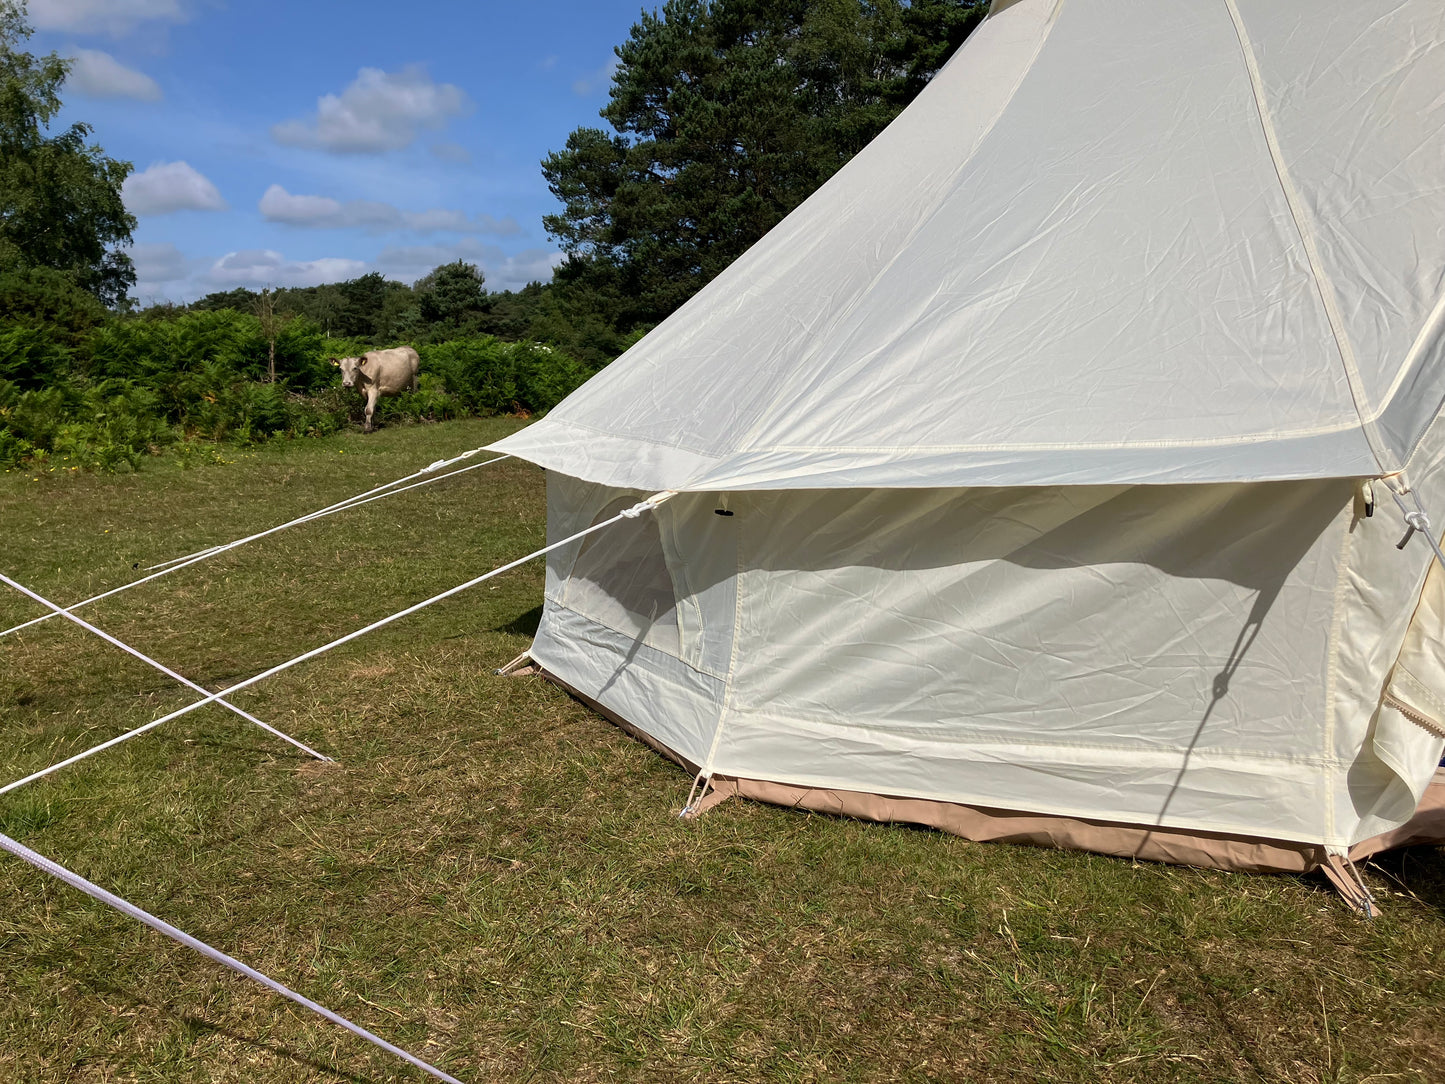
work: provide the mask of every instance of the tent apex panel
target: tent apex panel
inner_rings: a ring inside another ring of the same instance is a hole
[[[988,17],[920,96],[868,147],[705,289],[526,433],[498,446],[564,472],[621,486],[681,488],[1159,483],[1377,476],[1404,468],[1445,398],[1445,86],[1445,17],[1435,0],[1322,5],[1260,0],[1022,0]]]

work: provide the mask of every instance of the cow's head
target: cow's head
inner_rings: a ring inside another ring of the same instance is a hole
[[[362,359],[358,357],[348,357],[344,358],[330,358],[332,364],[340,369],[342,376],[343,387],[351,388],[357,385],[358,379],[361,374]]]

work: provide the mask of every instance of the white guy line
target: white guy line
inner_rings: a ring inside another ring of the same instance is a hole
[[[624,519],[635,519],[675,496],[675,491],[662,491],[612,517],[439,594],[235,684],[222,693],[214,693],[110,740],[0,788],[0,795],[9,792],[101,751],[121,743],[227,695],[232,694],[429,606],[459,593]]]
[[[196,692],[207,695],[210,691],[84,620],[68,612],[0,572],[0,581],[115,646]],[[323,755],[301,742],[287,735],[227,701],[217,698],[216,703],[275,736],[280,738],[318,760],[329,762],[333,759]]]
[[[280,526],[285,527],[297,525],[342,510],[355,504],[365,503],[376,494],[469,458],[483,449],[477,448],[450,459],[437,461],[408,476],[389,482],[292,520]],[[203,549],[147,567],[146,571],[162,568],[188,560],[194,557],[209,555],[223,548],[224,544]],[[511,457],[505,455],[472,467],[484,466]],[[450,474],[426,480],[436,481]]]
[[[266,987],[420,1069],[437,1079],[453,1084],[462,1084],[461,1081],[319,1004],[295,992],[278,982],[98,886],[1,833],[0,848],[78,890],[214,961]]]
[[[136,587],[191,565],[294,526],[364,503],[369,494],[362,494],[345,501],[229,543],[207,549],[169,563],[158,571],[64,608],[62,612],[67,613]],[[53,612],[22,623],[0,632],[0,638],[51,619],[59,614]],[[442,464],[453,462],[465,457],[457,457],[449,461],[441,461],[415,474],[377,488],[383,489],[427,472]],[[427,481],[441,481],[463,471],[455,471]],[[510,457],[503,456],[473,466],[486,466]]]

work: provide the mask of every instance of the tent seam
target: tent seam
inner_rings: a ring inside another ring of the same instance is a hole
[[[1336,820],[1336,789],[1339,764],[1335,744],[1336,723],[1338,700],[1339,657],[1345,608],[1343,602],[1350,571],[1350,561],[1353,551],[1353,533],[1352,526],[1354,495],[1350,503],[1351,515],[1344,518],[1341,543],[1338,551],[1339,563],[1332,599],[1331,625],[1327,645],[1322,763],[1325,780],[1324,817],[1327,839],[1339,839]]]
[[[1120,442],[1046,443],[993,443],[942,445],[916,445],[903,448],[896,446],[842,445],[796,445],[780,444],[754,448],[739,454],[748,455],[775,452],[861,452],[914,453],[980,451],[1052,451],[1157,449],[1223,447],[1272,442],[1282,439],[1298,439],[1350,432],[1359,428],[1354,422],[1341,425],[1269,432],[1187,441],[1155,440]]]
[[[989,443],[916,445],[907,447],[872,445],[808,445],[776,444],[756,447],[743,451],[736,449],[721,455],[680,444],[629,434],[625,439],[655,447],[685,452],[712,461],[713,467],[741,454],[811,451],[841,452],[870,451],[894,453],[980,451],[1041,451],[1124,450],[1142,448],[1178,448],[1215,447],[1261,443],[1283,439],[1295,439],[1349,432],[1358,428],[1356,421],[1340,424],[1258,432],[1192,440],[1147,440],[1112,442],[1024,443],[995,442]],[[617,439],[618,433],[568,419],[555,424]]]
[[[739,525],[736,529],[735,549],[736,573],[735,577],[733,634],[727,674],[724,680],[724,690],[712,743],[698,775],[710,778],[719,748],[726,721],[731,712],[736,682],[736,671],[738,662],[743,601],[743,530]]]
[[[1430,341],[1445,329],[1445,291],[1442,291],[1434,307],[1426,318],[1384,398],[1384,404],[1379,408],[1378,416],[1383,416],[1406,377],[1415,367]],[[1433,419],[1415,439],[1403,459],[1406,466],[1413,460],[1414,454],[1434,423],[1440,417],[1438,404]]]
[[[1035,750],[1056,749],[1062,752],[1092,750],[1138,754],[1153,752],[1165,754],[1178,750],[1142,748],[1136,744],[1060,740],[1040,741],[1014,734],[992,738],[970,737],[967,741],[959,742],[951,735],[947,740],[908,735],[917,744],[947,744],[951,748],[966,748],[1021,747]],[[854,738],[871,730],[876,734],[879,728],[826,722],[801,716],[752,711],[749,715],[755,720],[781,723],[801,729]],[[1215,746],[1195,750],[1199,755],[1230,758],[1251,763],[1278,763],[1308,767],[1321,765],[1322,759],[1319,755],[1292,755],[1248,751]],[[903,736],[894,731],[890,737]]]
[[[1304,247],[1306,258],[1342,363],[1359,423],[1382,475],[1399,470],[1386,464],[1393,459],[1383,448],[1375,418],[1338,305],[1333,284],[1325,269],[1299,193],[1285,164],[1272,118],[1264,97],[1263,83],[1256,56],[1235,0],[1225,0],[1240,46],[1267,149],[1293,222]]]

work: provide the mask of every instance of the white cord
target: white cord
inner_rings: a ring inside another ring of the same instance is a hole
[[[319,511],[292,523],[291,525],[310,522],[338,512],[347,511],[365,504],[397,495],[419,487],[446,480],[461,474],[488,466],[510,457],[504,456],[494,459],[470,465],[437,477],[427,478],[388,492],[384,492],[374,496],[360,497],[333,507]]]
[[[99,745],[0,788],[0,794],[11,791],[103,750],[118,744],[225,696],[232,694],[438,602],[450,597],[613,524],[655,508],[676,494],[672,491],[663,491],[612,517],[439,594],[269,669],[261,673],[230,686],[224,693],[214,693]]]
[[[289,528],[377,499],[372,494],[473,455],[482,449],[476,449],[450,460],[439,461],[413,474],[320,510],[229,543],[209,548],[166,563],[156,572],[66,607],[63,612],[70,612],[141,585],[206,559]],[[17,625],[0,632],[0,638],[56,617],[57,613],[48,613],[42,616]],[[505,455],[465,469],[489,465],[511,457]],[[464,471],[456,471],[426,481],[439,481]]]
[[[1387,486],[1397,505],[1407,526],[1407,532],[1396,548],[1403,549],[1416,532],[1423,534],[1441,565],[1445,570],[1445,555],[1433,532],[1430,519],[1417,492],[1407,487],[1405,491],[1409,493],[1416,507],[1413,511],[1405,504],[1402,494],[1392,486]]]
[[[695,778],[686,802],[678,817],[685,819],[693,812],[695,799],[700,800],[706,796],[707,790],[711,782],[711,776],[700,772]],[[703,789],[699,795],[699,787]]]
[[[414,473],[335,503],[287,522],[276,529],[294,526],[376,499],[374,495],[435,471],[441,468],[469,458],[484,449],[478,447],[451,459],[436,461]],[[144,571],[162,568],[188,560],[193,557],[209,555],[226,547],[222,544],[149,566]],[[481,464],[475,464],[467,470],[497,462],[512,457],[504,455]],[[420,484],[441,480],[441,478],[431,478]],[[405,490],[394,490],[399,493]],[[387,492],[385,496],[393,495]]]
[[[276,981],[85,879],[5,835],[0,833],[0,848],[78,890],[214,961],[266,987],[420,1069],[437,1079],[453,1084],[463,1084],[454,1077]]]
[[[95,626],[68,612],[0,572],[0,581],[115,646],[193,690],[206,696],[210,691],[188,679]],[[216,703],[319,760],[328,762],[332,760],[223,699],[217,699]]]

